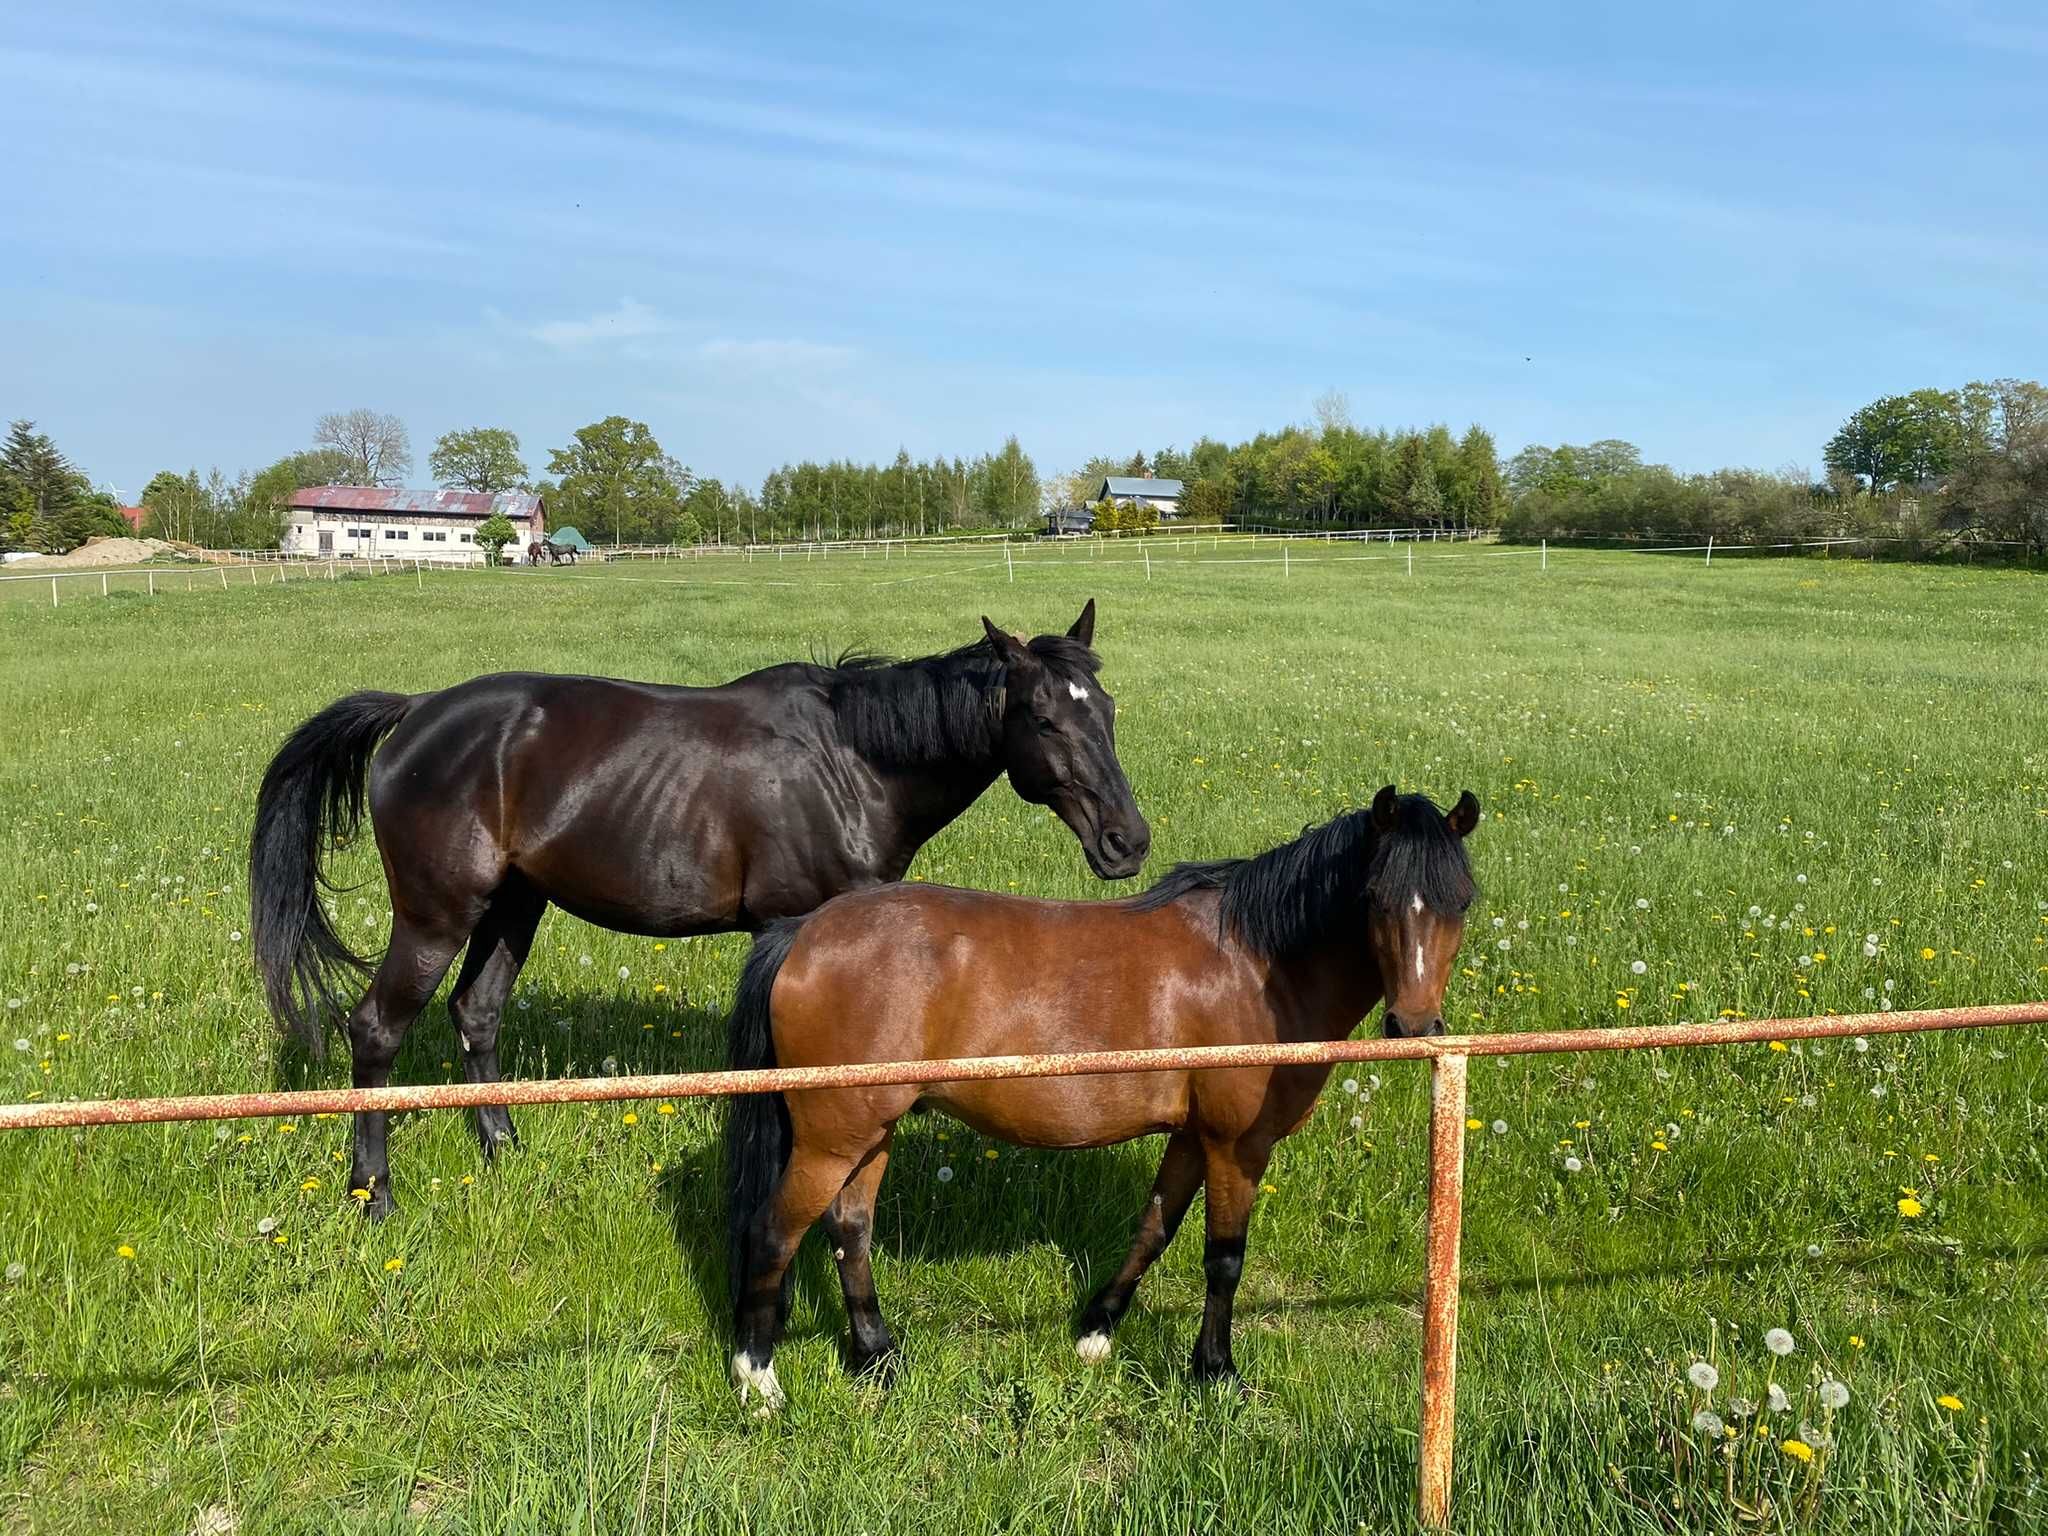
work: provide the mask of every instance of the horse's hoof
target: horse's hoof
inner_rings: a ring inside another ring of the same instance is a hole
[[[731,1368],[732,1380],[743,1407],[751,1406],[758,1397],[758,1405],[753,1406],[753,1415],[758,1418],[770,1417],[785,1405],[786,1398],[776,1378],[772,1362],[756,1368],[744,1350],[732,1357]]]
[[[1084,1364],[1095,1365],[1107,1360],[1112,1351],[1112,1339],[1106,1331],[1096,1330],[1084,1334],[1078,1339],[1075,1347],[1077,1356]]]
[[[900,1358],[895,1347],[891,1346],[870,1352],[848,1351],[847,1364],[849,1372],[857,1381],[886,1388],[893,1385],[898,1373]]]

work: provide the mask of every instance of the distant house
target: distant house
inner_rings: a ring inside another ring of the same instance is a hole
[[[120,516],[135,534],[140,534],[148,509],[143,506],[124,506],[117,509]]]
[[[1094,512],[1091,506],[1057,507],[1046,511],[1046,535],[1051,537],[1082,536],[1090,534],[1093,530]]]
[[[311,556],[406,557],[483,562],[483,553],[474,542],[476,528],[492,515],[503,514],[516,530],[510,548],[518,552],[545,534],[543,499],[529,492],[507,491],[498,493],[328,485],[296,491],[288,502],[288,524],[281,543],[285,552]]]
[[[1177,479],[1161,479],[1148,475],[1135,477],[1110,476],[1102,479],[1092,500],[1098,502],[1107,499],[1125,507],[1140,502],[1156,508],[1163,521],[1178,517],[1185,484]]]

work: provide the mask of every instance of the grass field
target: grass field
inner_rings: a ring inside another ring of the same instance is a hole
[[[1153,864],[1260,849],[1396,780],[1448,800],[1469,785],[1488,811],[1471,847],[1484,886],[1447,1016],[1474,1031],[2022,1000],[2048,990],[2048,588],[2038,576],[1802,560],[1749,563],[1553,553],[1547,573],[1526,558],[1154,568],[1068,555],[1015,573],[960,555],[911,563],[409,576],[0,608],[0,1099],[345,1083],[346,1058],[284,1066],[247,961],[245,845],[256,781],[285,730],[347,689],[432,689],[489,669],[534,668],[700,682],[852,640],[909,653],[969,640],[983,611],[1012,628],[1062,628],[1091,594],[1126,766],[1155,830]],[[929,1120],[906,1124],[882,1199],[877,1279],[907,1356],[893,1390],[851,1385],[838,1368],[839,1302],[825,1254],[808,1253],[780,1372],[791,1406],[765,1425],[743,1418],[726,1383],[715,1105],[526,1111],[523,1149],[486,1174],[462,1117],[413,1116],[392,1135],[400,1215],[371,1231],[345,1206],[345,1124],[331,1120],[12,1134],[0,1148],[0,1531],[1392,1531],[1412,1525],[1425,1069],[1408,1063],[1339,1087],[1277,1156],[1254,1223],[1237,1333],[1243,1395],[1197,1392],[1184,1374],[1202,1291],[1198,1235],[1186,1232],[1148,1280],[1107,1367],[1081,1365],[1069,1330],[1094,1278],[1121,1258],[1158,1150],[1023,1154]],[[2017,1532],[2047,1528],[2048,1051],[2018,1032],[1474,1064],[1456,1524],[1469,1533],[1773,1529]],[[526,1076],[713,1065],[743,939],[654,944],[553,915],[508,1015],[507,1072]],[[919,859],[918,878],[1071,897],[1104,897],[1066,831],[999,785]],[[438,1003],[409,1040],[400,1081],[452,1078],[453,1035]],[[387,914],[377,882],[339,899],[347,933],[376,948]],[[1727,1452],[1689,1421],[1705,1408],[1737,1432]],[[1711,1394],[1684,1380],[1696,1360],[1720,1372]]]

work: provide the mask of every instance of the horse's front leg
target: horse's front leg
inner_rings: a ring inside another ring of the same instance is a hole
[[[1203,1155],[1198,1136],[1184,1126],[1168,1142],[1150,1197],[1128,1255],[1116,1275],[1096,1293],[1082,1314],[1076,1350],[1082,1361],[1093,1364],[1108,1358],[1112,1334],[1131,1302],[1143,1276],[1171,1242],[1203,1180]]]
[[[1256,1132],[1239,1141],[1205,1145],[1206,1186],[1204,1267],[1207,1285],[1203,1318],[1191,1365],[1195,1378],[1205,1381],[1236,1378],[1232,1339],[1234,1295],[1241,1279],[1250,1212],[1273,1145],[1268,1135]]]

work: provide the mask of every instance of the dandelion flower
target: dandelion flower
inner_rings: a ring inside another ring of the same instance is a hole
[[[1669,1150],[1668,1143],[1661,1139],[1656,1139],[1651,1142],[1652,1149],[1661,1152],[1665,1152]]]
[[[1952,1394],[1943,1394],[1936,1399],[1938,1405],[1952,1412],[1961,1412],[1965,1406],[1962,1400]]]
[[[396,1273],[403,1269],[405,1262],[402,1257],[395,1256],[386,1260],[383,1267],[387,1273]]]
[[[1845,1383],[1832,1378],[1823,1381],[1819,1389],[1819,1397],[1824,1407],[1833,1410],[1839,1410],[1847,1406],[1851,1397],[1850,1390]]]
[[[662,1102],[657,1109],[657,1114],[672,1115],[677,1112],[674,1104],[666,1102]]]
[[[1341,1085],[1342,1091],[1347,1094],[1354,1095],[1359,1092],[1359,1081],[1355,1078],[1345,1078]]]
[[[261,1236],[267,1237],[276,1231],[279,1222],[273,1217],[265,1216],[256,1223],[256,1232]]]
[[[1911,1196],[1901,1196],[1896,1203],[1900,1215],[1910,1218],[1916,1218],[1924,1214],[1924,1208],[1919,1200]]]
[[[1809,1244],[1807,1248],[1807,1256],[1811,1259],[1818,1259],[1821,1255],[1823,1250],[1819,1244]]]
[[[1358,1115],[1353,1115],[1348,1122],[1351,1129],[1356,1130],[1362,1129],[1364,1122],[1362,1116]]]
[[[1932,961],[1936,956],[1936,951],[1930,947],[1923,947],[1919,953],[1923,961]]]
[[[1850,1335],[1848,1342],[1852,1348],[1860,1350],[1865,1347],[1865,1341],[1861,1336],[1855,1335]]]
[[[1782,1328],[1772,1328],[1765,1333],[1765,1343],[1767,1348],[1773,1355],[1784,1357],[1794,1352],[1796,1346],[1793,1336],[1789,1331]]]
[[[1783,1413],[1790,1409],[1790,1399],[1782,1386],[1774,1382],[1768,1385],[1767,1402],[1770,1410],[1775,1413]]]
[[[1465,1123],[1467,1131],[1476,1131],[1481,1129],[1483,1122],[1476,1118],[1468,1118]]]
[[[1646,962],[1639,959],[1632,962],[1630,966],[1631,973],[1639,976],[1645,974],[1647,970]]]
[[[1374,1091],[1378,1091],[1381,1086],[1381,1077],[1377,1074],[1368,1074],[1366,1081],[1369,1088]]]
[[[637,1113],[629,1111],[622,1116],[622,1124],[629,1126],[636,1125],[638,1121]]]
[[[943,1165],[938,1168],[935,1176],[940,1183],[950,1183],[954,1177],[954,1170],[949,1165]]]
[[[1490,1127],[1492,1134],[1499,1136],[1507,1134],[1509,1127],[1507,1122],[1503,1119],[1497,1119],[1492,1122]]]
[[[993,1161],[997,1160],[999,1156],[998,1149],[991,1147],[986,1149],[983,1155],[986,1160]]]
[[[360,1203],[367,1203],[371,1198],[371,1193],[368,1188],[358,1187],[351,1190],[351,1198]]]
[[[1577,1174],[1583,1169],[1582,1161],[1577,1156],[1567,1156],[1563,1161],[1562,1165],[1565,1171],[1570,1174]]]
[[[1635,905],[1638,910],[1648,910],[1651,904],[1648,899],[1638,897],[1635,902]]]
[[[1712,1364],[1704,1361],[1695,1361],[1687,1369],[1686,1376],[1691,1385],[1702,1392],[1712,1392],[1718,1386],[1720,1378],[1718,1371]]]
[[[5,1278],[8,1283],[16,1283],[26,1277],[26,1265],[18,1260],[7,1265],[5,1272]]]
[[[125,1243],[118,1246],[116,1251],[118,1256],[125,1260],[133,1260],[136,1256],[136,1250],[130,1245]]]
[[[1707,1409],[1700,1409],[1692,1415],[1691,1423],[1695,1431],[1713,1438],[1718,1438],[1723,1434],[1724,1423],[1718,1415]]]
[[[1788,1439],[1782,1443],[1780,1448],[1783,1453],[1804,1463],[1812,1461],[1815,1453],[1811,1446],[1799,1439]]]

